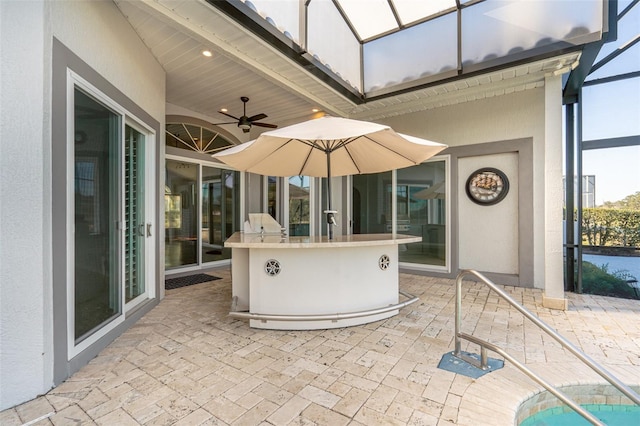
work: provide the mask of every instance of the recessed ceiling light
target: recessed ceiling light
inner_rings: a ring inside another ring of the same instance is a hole
[[[209,50],[203,50],[202,53],[203,56],[208,57],[212,57],[213,55],[213,53]]]
[[[228,112],[228,109],[226,108],[221,108],[220,111],[223,112]]]
[[[316,113],[320,111],[318,108],[313,108],[312,111],[314,113]]]

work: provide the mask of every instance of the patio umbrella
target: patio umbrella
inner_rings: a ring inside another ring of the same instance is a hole
[[[327,116],[263,133],[256,139],[214,154],[213,157],[239,170],[265,175],[280,176],[298,176],[302,175],[327,178],[328,190],[327,223],[335,224],[331,201],[331,177],[360,174],[377,173],[417,165],[444,149],[446,145],[398,133],[388,126],[374,123],[335,117]],[[332,227],[329,225],[329,239],[332,239]]]
[[[436,183],[428,188],[419,191],[412,195],[414,198],[423,200],[434,199],[444,199],[446,190],[445,181],[441,181]]]

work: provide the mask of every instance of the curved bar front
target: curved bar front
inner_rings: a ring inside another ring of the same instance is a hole
[[[364,234],[336,236],[330,241],[325,237],[289,237],[278,235],[243,234],[239,232],[234,234],[224,244],[232,249],[232,288],[235,312],[245,312],[263,318],[289,316],[298,316],[299,320],[266,320],[250,319],[250,326],[256,328],[295,330],[336,328],[364,324],[391,317],[398,313],[397,309],[389,311],[382,309],[399,303],[398,256],[398,245],[422,241],[421,237],[399,234]],[[304,316],[320,316],[331,315],[339,319],[329,320],[305,320]],[[372,311],[372,315],[352,316],[348,313]]]

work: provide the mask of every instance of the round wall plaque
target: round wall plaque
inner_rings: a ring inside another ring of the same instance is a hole
[[[509,182],[507,176],[500,170],[493,168],[483,168],[477,170],[470,175],[466,183],[466,192],[469,198],[474,202],[481,205],[492,205],[498,203],[507,195],[509,188]]]

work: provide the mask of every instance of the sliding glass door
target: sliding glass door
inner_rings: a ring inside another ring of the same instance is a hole
[[[73,121],[71,148],[69,152],[69,163],[73,165],[69,172],[69,208],[73,213],[69,219],[72,245],[69,249],[70,279],[68,291],[69,356],[74,356],[124,319],[127,310],[144,300],[155,296],[149,281],[154,263],[153,215],[155,210],[153,203],[153,135],[148,129],[132,120],[125,112],[100,93],[74,82],[69,99]]]
[[[224,247],[224,241],[238,229],[239,207],[239,173],[227,170],[212,167],[202,166],[202,187],[201,205],[202,209],[201,224],[201,262],[206,263],[231,258],[231,250]]]
[[[447,213],[446,208],[446,166],[445,161],[433,161],[403,169],[397,170],[396,201],[396,217],[398,233],[414,235],[423,237],[421,242],[406,245],[406,250],[400,250],[400,262],[438,266],[445,266],[447,249],[446,236]]]
[[[240,195],[239,172],[209,166],[178,158],[171,158],[166,160],[165,179],[165,269],[170,270],[189,268],[197,268],[204,264],[231,258],[230,249],[224,249],[224,241],[232,234],[240,229]]]
[[[167,160],[165,170],[165,265],[166,269],[198,264],[198,180],[199,168],[197,164],[176,160]]]
[[[74,340],[79,341],[106,322],[116,317],[122,313],[120,278],[120,241],[118,229],[120,198],[120,130],[122,117],[80,90],[75,89],[75,139],[73,156],[74,160],[74,245]]]
[[[146,294],[146,257],[151,247],[147,248],[148,237],[152,237],[152,224],[146,220],[147,210],[147,186],[145,148],[145,135],[130,125],[125,125],[125,186],[124,190],[125,238],[124,256],[125,260],[125,302],[128,303]]]
[[[289,236],[306,236],[310,235],[310,187],[311,185],[309,176],[295,176],[288,178],[289,200],[288,199],[289,225]]]
[[[375,174],[355,175],[352,179],[352,230],[353,234],[392,233],[408,234],[422,237],[422,242],[400,245],[399,250],[399,261],[413,267],[446,270],[449,266],[449,242],[447,189],[448,159],[433,159],[422,164],[398,170]]]
[[[392,171],[374,174],[354,175],[352,179],[353,184],[352,193],[353,225],[353,234],[361,234],[388,233],[392,231],[392,199],[390,189],[392,181]]]

